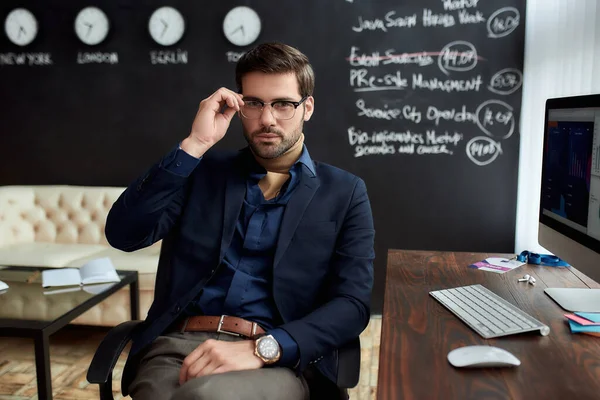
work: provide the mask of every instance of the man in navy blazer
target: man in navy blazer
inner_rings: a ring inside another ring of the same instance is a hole
[[[314,113],[314,74],[307,57],[295,48],[279,43],[266,43],[247,52],[236,65],[237,92],[222,87],[201,102],[189,135],[126,189],[113,206],[107,218],[106,235],[110,245],[125,251],[136,251],[168,236],[172,247],[169,260],[158,268],[153,304],[144,323],[135,334],[130,356],[140,357],[138,372],[128,389],[133,399],[307,399],[310,395],[305,373],[310,370],[334,380],[336,363],[336,350],[358,336],[369,322],[373,279],[374,233],[371,209],[364,181],[346,171],[312,160],[304,143],[303,125]],[[225,134],[234,115],[239,115],[248,147],[240,151],[228,153],[211,149]]]

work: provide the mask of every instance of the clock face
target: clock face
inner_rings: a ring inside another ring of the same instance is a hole
[[[250,44],[257,39],[261,31],[261,21],[257,13],[251,8],[244,6],[238,6],[229,11],[225,17],[223,23],[223,30],[226,37],[232,44],[239,46],[245,46]]]
[[[97,7],[86,7],[79,12],[75,20],[75,32],[78,37],[84,44],[91,45],[95,45],[101,43],[106,37],[109,31],[109,21],[105,13]]]
[[[5,23],[5,32],[10,41],[15,44],[21,46],[25,46],[32,42],[37,35],[38,29],[38,24],[36,18],[29,10],[22,8],[17,8],[10,12],[6,18]]]
[[[183,36],[185,29],[185,22],[183,17],[179,11],[172,7],[165,6],[154,11],[150,18],[148,27],[151,37],[159,44],[165,46],[169,46],[178,42]]]

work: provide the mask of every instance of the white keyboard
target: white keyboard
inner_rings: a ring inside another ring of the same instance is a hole
[[[550,333],[550,328],[481,285],[475,285],[465,286],[429,292],[431,296],[447,308],[485,339],[538,330],[544,337]]]

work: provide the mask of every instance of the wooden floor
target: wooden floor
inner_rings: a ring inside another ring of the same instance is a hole
[[[82,400],[99,398],[97,385],[90,385],[86,379],[87,369],[97,346],[106,333],[107,329],[70,326],[50,337],[51,348],[50,352],[54,399],[73,399]],[[37,393],[33,342],[28,339],[8,338],[0,337],[0,400],[14,400],[37,399]],[[375,316],[361,336],[361,372],[359,385],[351,390],[351,400],[375,400],[378,370],[379,348],[381,329],[381,316]],[[115,399],[122,399],[120,392],[120,375],[125,362],[124,354],[118,362],[114,372],[113,389]]]

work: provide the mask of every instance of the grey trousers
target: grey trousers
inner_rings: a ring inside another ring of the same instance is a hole
[[[256,370],[236,371],[205,376],[192,379],[180,386],[178,381],[181,365],[186,356],[199,345],[209,339],[235,341],[244,339],[225,334],[196,332],[175,332],[158,337],[141,359],[136,376],[129,388],[129,393],[133,400],[233,400],[275,400],[279,399],[292,400],[309,400],[309,391],[307,383],[303,376],[297,377],[291,369],[280,367],[267,367]]]

